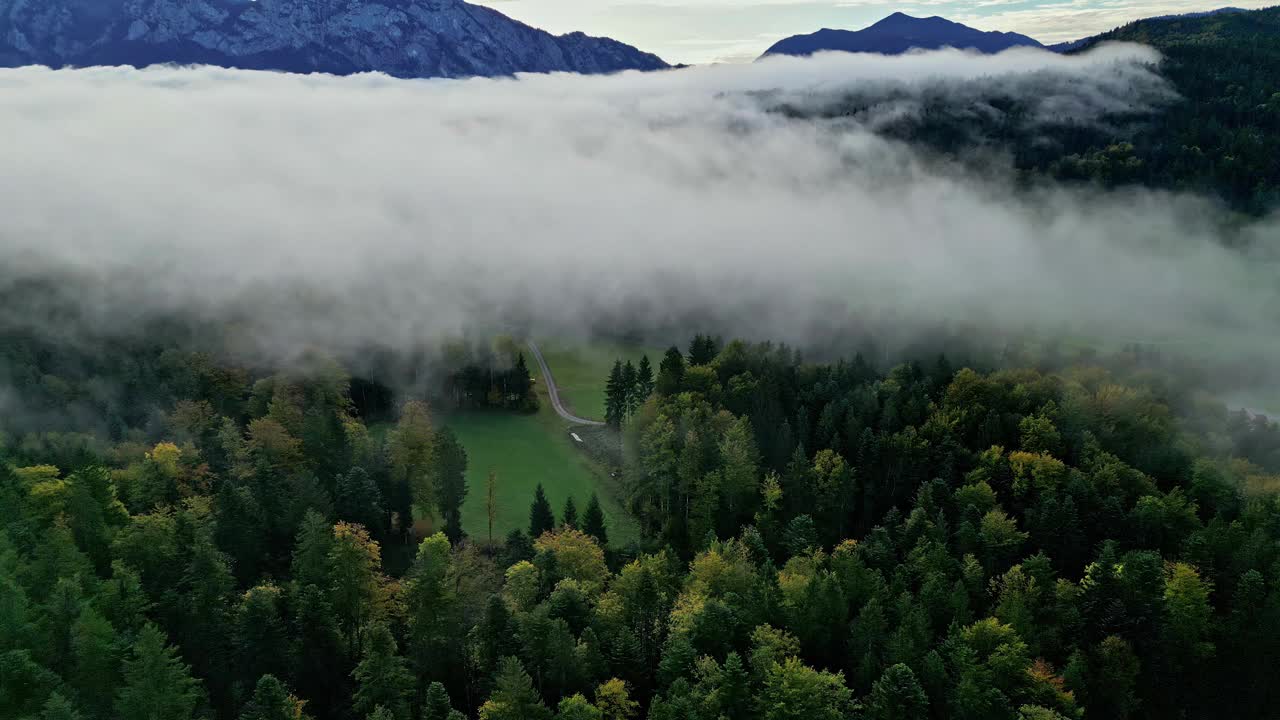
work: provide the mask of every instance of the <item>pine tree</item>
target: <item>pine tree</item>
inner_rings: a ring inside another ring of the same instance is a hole
[[[277,677],[282,676],[290,670],[288,659],[288,632],[281,614],[282,595],[279,589],[272,585],[260,585],[245,592],[235,613],[234,639],[238,660],[236,667],[246,689],[266,676]]]
[[[592,493],[583,518],[583,531],[588,535],[596,539],[601,547],[607,547],[608,539],[604,516],[600,503],[596,494]]]
[[[45,703],[39,720],[81,720],[83,716],[76,709],[73,703],[59,692],[53,692]]]
[[[332,524],[316,511],[310,509],[303,518],[296,535],[290,569],[292,579],[300,585],[312,585],[324,588],[328,588],[330,577],[330,563],[329,556],[335,544]]]
[[[725,718],[740,718],[748,716],[751,705],[751,690],[749,673],[738,653],[731,651],[727,655],[720,671],[718,689],[720,712]]]
[[[334,542],[329,554],[331,581],[329,598],[349,648],[358,648],[364,628],[378,613],[383,590],[383,579],[381,575],[381,548],[362,527],[340,522],[334,525],[333,537]]]
[[[550,720],[552,714],[543,703],[529,676],[525,671],[519,660],[513,657],[506,657],[501,662],[495,680],[495,690],[479,711],[479,720]]]
[[[569,496],[566,501],[563,512],[563,518],[562,525],[569,528],[578,528],[578,515],[575,502],[573,497]]]
[[[512,375],[512,381],[509,389],[509,393],[518,397],[516,409],[526,409],[532,396],[533,381],[525,360],[523,353],[519,353]]]
[[[555,518],[550,504],[546,497],[542,484],[538,483],[535,492],[535,496],[530,509],[530,536],[534,541],[544,533],[553,530],[555,526]]]
[[[448,692],[440,682],[432,682],[429,687],[423,705],[421,720],[450,720],[459,713],[452,708]]]
[[[117,634],[111,623],[89,605],[83,610],[73,630],[72,642],[73,658],[73,671],[69,679],[78,696],[92,717],[110,717],[112,699],[115,689],[119,687],[120,652]]]
[[[295,659],[291,672],[298,691],[315,709],[318,716],[325,717],[329,709],[338,704],[347,669],[340,630],[331,605],[324,590],[314,585],[296,587],[290,598],[292,646],[290,656]],[[345,697],[340,701],[345,705]]]
[[[252,697],[241,713],[240,720],[297,720],[300,716],[301,702],[292,695],[281,681],[272,674],[264,674],[258,680]]]
[[[911,669],[903,664],[895,664],[887,669],[884,673],[873,685],[868,708],[868,719],[873,720],[911,720],[928,716],[928,699]]]
[[[347,473],[338,475],[335,481],[334,509],[338,519],[362,525],[375,535],[381,537],[386,524],[386,512],[381,494],[377,486],[364,469],[360,467],[354,467]]]
[[[697,334],[691,342],[688,354],[688,359],[689,365],[696,366],[709,364],[715,358],[719,351],[718,342],[710,336]]]
[[[116,705],[117,716],[123,718],[146,718],[150,720],[190,720],[202,699],[203,693],[199,683],[191,675],[190,668],[178,658],[176,648],[167,645],[164,634],[155,625],[147,624],[142,629],[123,668],[123,685],[118,694]]]
[[[678,347],[672,346],[666,352],[659,366],[659,370],[654,389],[658,394],[667,396],[676,394],[680,389],[684,377],[685,367],[685,361]]]
[[[358,687],[353,697],[353,709],[359,714],[373,713],[378,706],[385,708],[395,720],[409,720],[408,696],[413,686],[413,677],[406,665],[406,661],[397,652],[397,646],[390,632],[384,624],[376,623],[367,632],[363,657],[352,673],[357,682]]]
[[[642,404],[653,393],[655,385],[655,380],[653,370],[647,354],[642,356],[637,369],[637,382],[639,403]]]
[[[466,473],[467,463],[467,454],[452,430],[446,427],[441,429],[436,435],[434,443],[434,456],[433,461],[434,479],[433,483],[436,507],[445,524],[444,531],[451,542],[455,543],[462,539],[463,533],[461,525],[461,507],[467,493]]]
[[[622,368],[621,379],[623,391],[623,420],[628,419],[639,406],[638,396],[639,392],[637,371],[633,363],[628,359]]]
[[[450,544],[442,532],[421,541],[412,565],[402,584],[402,594],[409,631],[407,652],[419,676],[428,677],[442,676],[447,670],[452,639],[464,634],[456,625],[454,610],[457,602],[454,587],[448,580],[452,560]]]
[[[608,426],[616,429],[620,428],[625,417],[626,412],[627,390],[623,374],[623,366],[621,360],[616,360],[610,373],[606,386],[605,421]]]

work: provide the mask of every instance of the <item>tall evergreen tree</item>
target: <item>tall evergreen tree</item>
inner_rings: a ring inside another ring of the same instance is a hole
[[[509,394],[516,397],[516,409],[525,409],[530,398],[534,396],[533,389],[533,381],[525,360],[524,355],[521,351],[517,356],[516,364],[511,374],[511,381],[509,389]]]
[[[83,705],[92,717],[110,718],[113,694],[119,686],[120,656],[119,638],[112,624],[89,605],[80,615],[73,630],[72,643],[74,668],[69,679]]]
[[[597,494],[593,492],[586,508],[583,518],[583,531],[588,535],[596,539],[601,547],[607,547],[608,539],[604,516]]]
[[[539,538],[545,533],[554,529],[555,525],[555,518],[550,504],[546,497],[542,484],[540,482],[535,489],[535,497],[530,508],[529,534],[531,539],[535,540]]]
[[[324,590],[314,585],[297,587],[290,600],[292,614],[291,633],[292,639],[290,656],[294,664],[290,671],[299,694],[306,699],[319,717],[327,717],[327,711],[340,704],[345,706],[345,697],[339,698],[346,689],[347,668],[341,633],[331,605]]]
[[[685,367],[685,360],[678,347],[672,346],[666,352],[659,366],[659,370],[654,389],[658,393],[662,395],[672,395],[678,392],[684,379]]]
[[[688,353],[688,363],[693,366],[706,365],[714,360],[719,351],[718,343],[712,336],[699,334],[692,339]]]
[[[363,656],[352,674],[357,682],[357,689],[353,697],[353,709],[360,715],[371,713],[380,706],[386,709],[395,720],[409,720],[408,698],[413,686],[413,677],[406,665],[405,659],[398,654],[396,643],[391,633],[384,624],[376,623],[367,631]]]
[[[906,665],[899,663],[888,668],[872,687],[867,717],[871,720],[912,720],[928,716],[928,699],[911,669]]]
[[[466,473],[468,457],[465,450],[451,429],[444,427],[437,433],[434,443],[434,490],[436,507],[445,524],[444,531],[451,542],[457,543],[463,536],[461,521],[461,507],[467,493]]]
[[[246,591],[235,613],[234,640],[236,651],[236,668],[246,691],[264,676],[282,677],[291,669],[288,656],[288,632],[281,614],[282,595],[279,589],[272,585],[261,585]]]
[[[569,496],[565,503],[562,518],[562,526],[576,529],[578,526],[578,515],[575,502],[573,497]]]
[[[133,645],[123,669],[123,685],[119,691],[116,703],[117,716],[123,718],[146,718],[150,720],[190,720],[203,699],[203,692],[198,681],[193,678],[189,667],[178,658],[176,648],[167,645],[164,635],[155,625],[146,624]]]
[[[606,384],[605,421],[608,426],[617,429],[621,427],[626,415],[627,392],[628,388],[623,375],[623,366],[621,360],[616,360],[611,371]]]
[[[637,383],[639,403],[642,403],[653,393],[656,382],[651,364],[647,354],[642,356],[637,368]]]
[[[39,720],[82,720],[83,716],[76,708],[74,704],[59,692],[55,692],[50,695],[43,708]]]
[[[633,363],[628,359],[622,367],[621,380],[623,391],[623,420],[629,419],[634,413],[639,404],[638,397],[639,393],[637,372]]]
[[[354,467],[349,472],[336,476],[335,483],[334,508],[338,519],[364,526],[374,537],[382,537],[386,522],[386,512],[382,496],[376,484],[366,471],[360,467]]]
[[[421,720],[465,720],[465,716],[453,708],[447,690],[440,682],[432,682],[429,687],[423,705]]]
[[[495,680],[495,690],[479,710],[479,720],[550,720],[552,716],[551,712],[544,704],[530,677],[525,671],[519,660],[513,657],[507,657],[501,661]]]
[[[456,591],[449,579],[452,558],[450,544],[442,532],[421,541],[412,565],[402,585],[407,621],[409,627],[407,651],[419,676],[426,678],[437,678],[446,676],[450,664],[448,660],[462,631],[456,625]]]
[[[240,720],[300,720],[302,704],[297,698],[293,697],[283,683],[273,675],[265,674],[258,679],[253,695],[240,714]]]

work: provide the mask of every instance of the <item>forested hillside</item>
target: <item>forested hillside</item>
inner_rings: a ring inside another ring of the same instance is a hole
[[[101,347],[90,375],[31,344],[7,359],[30,396],[112,413],[92,434],[23,430],[9,413],[0,476],[0,718],[511,720],[955,718],[1197,718],[1274,716],[1272,662],[1280,651],[1280,435],[1275,425],[1208,400],[1137,352],[1052,362],[1010,353],[1001,368],[956,368],[944,357],[879,369],[858,357],[829,364],[808,363],[791,348],[697,337],[687,352],[670,348],[652,377],[612,402],[621,473],[646,534],[640,545],[610,548],[598,501],[552,509],[540,492],[530,499],[529,528],[493,545],[463,536],[456,517],[465,487],[466,455],[420,399],[395,398],[397,422],[382,438],[368,432],[359,395],[385,391],[330,361],[270,374],[172,348],[120,359]],[[135,382],[135,394],[94,396],[113,383]]]
[[[1107,108],[1096,122],[1082,124],[1033,112],[1034,96],[1013,88],[989,97],[968,98],[966,92],[926,98],[908,111],[886,118],[874,116],[875,102],[855,93],[817,113],[828,117],[855,116],[874,120],[886,134],[911,144],[922,144],[943,154],[989,168],[992,155],[1008,155],[1027,184],[1043,184],[1047,179],[1095,184],[1107,188],[1134,186],[1191,192],[1218,199],[1234,211],[1259,216],[1280,207],[1280,49],[1280,7],[1256,11],[1143,20],[1076,44],[1071,53],[1081,53],[1109,41],[1141,43],[1158,49],[1163,57],[1159,67],[1174,93],[1166,97],[1146,99],[1156,111]],[[810,115],[813,109],[785,107],[783,112]]]
[[[1236,209],[1261,214],[1280,205],[1280,6],[1257,11],[1142,20],[1094,38],[1078,50],[1109,41],[1137,42],[1157,48],[1165,57],[1162,69],[1182,98],[1156,117],[1126,145],[1095,146],[1069,155],[1052,165],[1058,176],[1099,179],[1107,183],[1138,182],[1153,186],[1218,194]]]

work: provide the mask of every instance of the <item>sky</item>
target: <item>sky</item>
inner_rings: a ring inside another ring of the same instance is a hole
[[[1214,9],[1227,4],[1248,9],[1272,5],[1276,0],[1248,0],[1216,4],[1202,0],[923,0],[905,3],[866,0],[470,0],[494,8],[518,20],[557,33],[580,31],[614,38],[656,54],[671,63],[750,62],[776,41],[791,35],[808,33],[824,27],[857,30],[897,10],[915,16],[939,15],[980,29],[1019,32],[1048,44],[1079,39],[1146,17]]]

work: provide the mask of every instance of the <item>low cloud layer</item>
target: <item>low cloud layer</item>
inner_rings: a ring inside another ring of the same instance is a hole
[[[417,346],[476,328],[517,327],[543,333],[585,332],[625,320],[661,328],[701,317],[726,333],[810,343],[818,329],[863,316],[908,336],[941,325],[1002,332],[1029,329],[1076,338],[1213,345],[1215,352],[1270,353],[1278,305],[1274,269],[1254,253],[1223,249],[1218,212],[1204,200],[1149,192],[1104,193],[1069,188],[1013,189],[998,162],[980,175],[928,159],[877,134],[878,123],[940,97],[975,112],[995,112],[985,98],[1012,93],[1033,102],[1033,123],[1091,123],[1112,112],[1140,112],[1171,98],[1148,48],[1112,45],[1075,58],[1022,49],[987,57],[947,51],[891,58],[839,55],[610,77],[532,76],[504,80],[406,81],[377,76],[311,77],[205,69],[0,70],[0,168],[0,291],[39,278],[56,278],[81,304],[82,321],[49,320],[40,309],[9,303],[0,320],[65,333],[128,331],[155,314],[187,313],[232,327],[254,350],[283,357],[310,345],[350,354],[370,345]],[[855,117],[821,122],[788,118],[770,108],[823,104],[852,94],[866,110]],[[1274,236],[1272,224],[1260,224],[1231,239]]]

